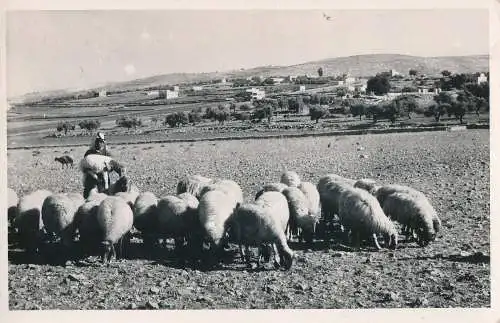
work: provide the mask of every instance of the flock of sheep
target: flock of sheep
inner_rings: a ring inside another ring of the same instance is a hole
[[[116,170],[120,175],[118,181],[103,190],[108,194],[98,192],[101,188],[95,187],[85,199],[80,193],[53,193],[46,190],[38,190],[18,199],[16,192],[9,188],[8,195],[9,205],[8,214],[10,227],[25,250],[29,252],[39,252],[42,245],[47,245],[47,239],[59,241],[68,252],[76,250],[76,254],[83,257],[94,254],[99,254],[103,263],[109,263],[113,257],[121,256],[134,233],[139,234],[145,246],[150,247],[168,239],[174,239],[176,251],[182,256],[190,256],[192,260],[203,260],[212,265],[219,261],[230,242],[238,245],[242,260],[251,268],[251,256],[250,247],[258,247],[257,266],[272,259],[275,267],[289,269],[292,265],[295,255],[288,243],[296,237],[301,243],[311,244],[317,234],[318,224],[338,224],[353,245],[359,246],[361,238],[371,240],[377,249],[382,248],[378,239],[383,238],[385,247],[396,248],[398,241],[398,231],[394,221],[400,223],[406,236],[417,241],[420,246],[424,246],[435,239],[441,224],[436,212],[424,194],[410,187],[398,185],[379,185],[372,179],[353,180],[332,174],[321,177],[317,185],[302,181],[297,173],[288,170],[283,173],[279,182],[266,184],[256,195],[255,201],[244,203],[243,192],[238,183],[228,179],[213,179],[197,175],[187,176],[178,183],[176,194],[158,197],[153,192],[142,192],[130,181],[121,165],[114,162],[92,170],[96,173]],[[80,165],[82,171],[89,172],[92,165],[90,154]]]

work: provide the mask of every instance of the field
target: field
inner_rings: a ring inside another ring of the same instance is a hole
[[[299,254],[290,271],[277,271],[268,267],[264,270],[247,270],[236,253],[218,269],[207,272],[180,266],[171,251],[172,246],[158,251],[150,258],[141,248],[140,240],[134,240],[130,257],[116,262],[109,267],[102,267],[92,260],[55,264],[39,259],[29,259],[14,245],[9,245],[8,283],[10,309],[93,309],[158,308],[162,309],[239,308],[355,308],[404,307],[490,307],[490,273],[489,132],[483,130],[330,137],[131,145],[111,145],[110,150],[128,165],[129,173],[141,190],[163,195],[173,193],[177,182],[184,175],[190,173],[233,179],[242,185],[246,200],[251,200],[262,184],[278,180],[283,168],[295,170],[306,180],[316,183],[321,175],[334,173],[353,178],[373,177],[381,182],[407,184],[427,193],[444,224],[439,238],[424,249],[401,239],[397,250],[375,251],[370,245],[355,251],[337,240],[327,243],[317,240],[312,249],[306,250],[295,241],[289,245]],[[42,187],[55,191],[81,191],[81,176],[77,168],[62,169],[53,159],[66,151],[78,160],[87,147],[61,148],[30,150],[8,150],[8,185],[21,195]]]

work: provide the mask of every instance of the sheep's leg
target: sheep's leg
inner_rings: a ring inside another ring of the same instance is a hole
[[[377,234],[375,233],[372,234],[373,241],[377,249],[380,250],[382,249],[378,241]]]
[[[250,254],[249,245],[245,245],[245,254],[247,255],[245,255],[247,267],[251,268],[251,258]]]
[[[275,243],[272,244],[274,256],[274,262],[273,264],[276,269],[279,269],[281,265],[281,256],[277,247],[277,244]]]
[[[240,241],[239,246],[239,250],[241,258],[243,263],[245,263],[246,259],[246,257],[245,253],[243,249],[243,246]]]

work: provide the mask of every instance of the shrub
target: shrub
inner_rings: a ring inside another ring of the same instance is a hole
[[[187,124],[190,122],[189,115],[189,113],[184,111],[185,112],[179,112],[173,113],[166,115],[164,122],[165,125],[169,125],[171,127],[178,127],[182,125]]]
[[[368,108],[367,105],[360,103],[361,104],[356,104],[350,107],[350,112],[354,117],[359,116],[360,121],[363,115],[365,115]]]
[[[121,127],[128,128],[136,128],[142,126],[142,121],[141,119],[137,117],[123,116],[116,120],[116,124]]]
[[[324,117],[328,114],[328,112],[327,108],[320,106],[314,106],[310,108],[310,116],[311,120],[315,120],[317,124],[321,118]]]
[[[388,77],[383,75],[377,75],[377,76],[370,78],[367,82],[367,92],[372,92],[376,95],[382,95],[388,93],[391,87]]]
[[[202,118],[202,116],[200,112],[191,111],[188,115],[189,124],[190,123],[192,123],[194,125],[197,123],[201,122]]]
[[[100,128],[101,124],[99,120],[84,120],[80,121],[78,125],[79,125],[80,129],[92,131],[97,129]]]
[[[238,108],[242,111],[248,111],[252,109],[251,105],[247,103],[246,103],[242,105]]]
[[[76,126],[74,123],[68,122],[59,122],[56,128],[58,132],[60,132],[64,131],[65,134],[67,134],[67,132],[71,130],[75,130]]]

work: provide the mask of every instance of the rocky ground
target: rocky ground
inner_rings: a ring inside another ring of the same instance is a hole
[[[236,253],[228,255],[221,268],[211,271],[202,271],[181,265],[168,247],[147,255],[138,239],[134,239],[129,257],[115,262],[109,267],[100,267],[95,258],[58,264],[42,259],[29,258],[13,244],[9,245],[8,283],[10,309],[124,309],[325,308],[452,307],[490,307],[490,229],[489,130],[468,130],[464,131],[307,138],[114,146],[110,147],[115,156],[126,163],[131,177],[142,191],[151,191],[160,196],[174,192],[177,181],[185,174],[196,173],[211,177],[230,178],[241,184],[247,200],[251,200],[263,183],[278,181],[283,169],[295,170],[306,180],[316,183],[323,174],[335,173],[352,178],[372,177],[383,183],[397,183],[412,186],[426,193],[438,212],[444,226],[438,239],[424,249],[402,239],[397,250],[376,251],[370,246],[355,251],[336,240],[327,243],[318,239],[310,250],[297,243],[290,243],[299,256],[290,271],[275,270],[270,266],[262,270],[247,270]],[[41,187],[55,191],[81,191],[81,175],[77,167],[64,169],[53,158],[67,152],[78,161],[86,147],[29,150],[9,150],[8,155],[8,185],[22,195]]]

